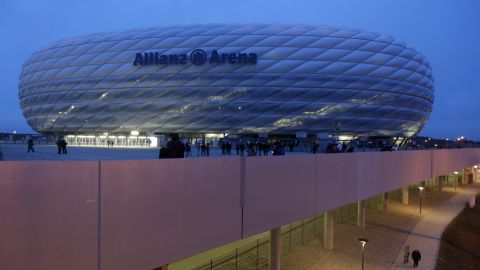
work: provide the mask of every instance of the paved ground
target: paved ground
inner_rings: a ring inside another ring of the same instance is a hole
[[[282,258],[282,269],[303,269],[307,270],[320,269],[361,269],[361,250],[358,238],[365,237],[369,240],[365,254],[365,269],[389,269],[406,241],[412,228],[420,221],[422,217],[419,213],[418,202],[413,194],[411,194],[410,204],[406,206],[397,201],[392,201],[390,207],[389,213],[383,213],[377,210],[367,210],[367,225],[365,230],[355,226],[353,222],[344,224],[336,223],[334,238],[334,250],[331,251],[323,248],[322,242],[321,238],[308,244],[294,250]],[[430,212],[453,196],[454,192],[447,188],[445,192],[430,191],[427,195],[423,209],[423,216]]]
[[[442,231],[465,205],[467,198],[480,191],[480,184],[473,184],[460,189],[456,193],[452,187],[447,187],[441,192],[430,186],[425,195],[421,216],[419,212],[419,203],[417,195],[411,191],[409,205],[404,205],[399,202],[400,196],[392,196],[388,214],[377,210],[381,202],[376,207],[373,201],[372,208],[367,210],[367,227],[363,229],[355,226],[355,207],[347,207],[336,210],[335,239],[334,250],[323,249],[323,220],[321,216],[317,219],[315,230],[311,222],[302,230],[298,229],[289,237],[288,233],[282,236],[282,270],[357,269],[361,269],[361,249],[357,238],[364,237],[370,239],[365,254],[365,269],[406,269],[413,268],[413,263],[406,265],[402,264],[403,256],[402,252],[403,246],[407,243],[413,248],[421,249],[423,258],[418,269],[434,269],[436,254]],[[211,259],[217,260],[214,254],[207,252],[183,261],[172,264],[171,269],[191,269],[200,262],[207,262]],[[213,268],[218,270],[237,269],[256,269],[254,258],[251,262],[243,261],[235,268],[234,260],[224,266]],[[260,249],[260,263],[268,261],[268,245]],[[216,251],[217,255],[234,252],[223,246]],[[238,247],[250,245],[244,241],[236,243]],[[268,269],[267,265],[261,265],[258,269]],[[268,236],[264,234],[256,237],[263,239]],[[255,236],[247,241],[256,241]],[[303,245],[301,241],[301,235],[305,240]],[[294,243],[289,247],[289,239]],[[282,230],[289,228],[285,225]],[[301,220],[295,224],[301,224]]]
[[[74,146],[68,146],[68,155],[58,154],[57,151],[57,147],[54,145],[35,145],[35,153],[27,153],[27,144],[0,144],[0,150],[3,152],[4,160],[130,160],[153,159],[158,158],[159,148],[153,147],[112,147],[114,148],[102,147]],[[210,156],[221,156],[221,151],[217,148],[212,148],[210,152]],[[193,150],[191,158],[197,158],[196,150]],[[236,156],[233,152],[232,155]]]
[[[409,245],[411,250],[416,249],[420,250],[422,257],[418,269],[435,269],[442,234],[448,225],[465,207],[470,198],[479,193],[480,188],[480,184],[473,184],[459,190],[452,198],[442,205],[429,213],[415,226],[406,240],[405,245]],[[403,259],[403,255],[401,251],[395,260],[395,263],[391,269],[403,269],[408,268],[402,263]]]
[[[56,145],[35,145],[35,153],[27,153],[27,144],[0,144],[0,149],[3,153],[4,160],[131,160],[154,159],[158,158],[159,148],[153,147],[118,147],[116,146],[111,148],[107,147],[70,146],[68,146],[68,155],[58,154]],[[221,150],[217,147],[212,147],[210,151],[210,157],[221,156]],[[192,156],[186,158],[206,158],[198,155],[196,149],[192,149]],[[309,154],[305,152],[287,152],[286,155]],[[232,152],[232,156],[236,156],[234,149]]]

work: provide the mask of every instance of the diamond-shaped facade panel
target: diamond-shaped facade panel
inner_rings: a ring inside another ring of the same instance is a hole
[[[20,106],[30,126],[39,132],[58,133],[86,133],[143,131],[148,132],[209,133],[254,133],[258,132],[283,133],[307,132],[312,134],[328,133],[338,129],[343,134],[370,136],[411,136],[419,132],[429,118],[434,100],[434,86],[430,64],[420,53],[391,37],[358,30],[325,26],[246,24],[206,24],[129,30],[121,32],[103,33],[66,39],[51,44],[34,53],[23,65],[19,85]]]

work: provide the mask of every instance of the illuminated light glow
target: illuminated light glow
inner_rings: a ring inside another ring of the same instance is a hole
[[[149,139],[151,142],[150,146],[154,147],[158,147],[158,138],[153,136],[150,136],[146,138]]]
[[[223,134],[213,133],[208,133],[204,135],[206,136],[204,137],[209,138],[223,138]]]
[[[339,140],[344,141],[349,141],[353,139],[353,136],[345,135],[341,135],[337,137],[339,137]]]
[[[130,134],[133,136],[138,136],[139,135],[139,131],[134,130],[133,132],[132,130]]]
[[[213,100],[224,100],[225,99],[224,96],[210,96],[206,99]]]

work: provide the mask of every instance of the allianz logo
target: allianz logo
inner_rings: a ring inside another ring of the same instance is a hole
[[[162,54],[158,52],[154,52],[136,53],[135,59],[133,63],[134,66],[141,65],[139,66],[152,65],[182,65],[190,63],[194,65],[202,65],[207,63],[214,64],[249,64],[253,65],[257,63],[257,53],[221,53],[216,50],[214,50],[209,54],[205,51],[201,49],[196,49],[187,54]]]

